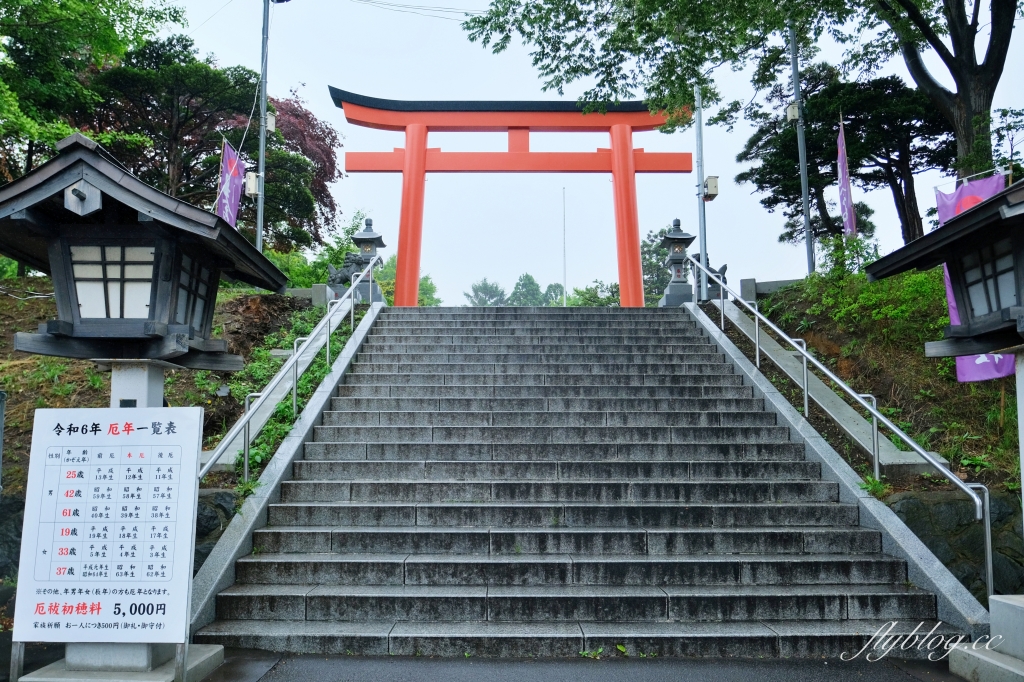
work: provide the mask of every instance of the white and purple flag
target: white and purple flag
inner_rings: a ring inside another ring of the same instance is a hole
[[[838,138],[838,163],[840,207],[843,219],[843,235],[848,236],[856,236],[856,218],[852,196],[843,123],[840,120],[840,130]]]
[[[999,173],[988,178],[967,182],[960,186],[952,193],[948,194],[936,191],[938,218],[940,226],[952,218],[993,196],[1005,188],[1004,176]]]
[[[993,196],[1004,189],[1005,183],[1002,175],[997,174],[991,177],[963,184],[955,192],[948,194],[936,191],[937,206],[940,225],[966,210]],[[1005,377],[1015,374],[1015,356],[995,353],[956,357],[957,378],[959,382],[975,382]],[[958,309],[951,285],[948,269],[943,265],[947,301],[951,325],[955,326],[961,324]]]
[[[244,184],[245,164],[225,138],[223,142],[221,168],[215,213],[235,228],[239,204]]]

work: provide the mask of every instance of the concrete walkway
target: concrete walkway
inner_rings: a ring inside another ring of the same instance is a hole
[[[892,682],[963,682],[949,672],[945,661],[935,663],[887,659],[874,663],[859,661],[844,663],[840,661],[713,659],[683,659],[625,660],[617,657],[598,660],[575,659],[571,660],[440,659],[397,657],[350,657],[303,655],[280,655],[250,650],[228,649],[226,663],[204,682],[477,682],[484,680],[491,682],[691,682],[710,680],[717,682],[844,682],[851,681]]]

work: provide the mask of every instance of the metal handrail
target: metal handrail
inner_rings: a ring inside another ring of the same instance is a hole
[[[328,302],[326,313],[303,344],[282,366],[278,372],[263,388],[260,396],[251,407],[234,424],[221,440],[207,464],[199,472],[199,479],[204,478],[224,454],[229,446],[244,432],[246,449],[251,440],[257,436],[262,428],[261,424],[254,433],[249,433],[249,424],[252,418],[263,405],[277,386],[288,376],[295,373],[299,357],[315,343],[322,343],[321,332],[325,330],[328,343],[328,366],[329,356],[330,322],[335,310],[347,299],[352,298],[355,289],[350,287],[340,298]],[[380,256],[374,256],[360,275],[354,279],[355,285],[363,279],[378,261],[383,262]]]
[[[762,322],[798,351],[803,357],[805,364],[809,362],[839,386],[859,405],[909,446],[913,451],[938,469],[941,473],[970,497],[975,504],[976,510],[976,520],[982,520],[984,511],[982,499],[969,486],[957,477],[937,459],[925,450],[880,412],[869,404],[851,387],[833,373],[804,348],[798,344],[805,342],[801,339],[793,339],[767,318],[751,306],[691,256],[686,257],[714,279],[722,288],[727,290]],[[804,376],[805,406],[807,400],[806,395],[808,391],[806,372]]]
[[[722,329],[725,330],[724,297],[726,290],[739,302],[755,315],[755,319],[762,322],[798,351],[803,357],[804,418],[808,420],[809,392],[807,362],[811,363],[844,391],[873,418],[873,432],[875,443],[875,473],[879,475],[877,440],[878,422],[885,426],[952,483],[971,498],[975,506],[975,519],[984,522],[986,545],[986,556],[987,586],[989,597],[994,593],[991,539],[991,523],[989,509],[989,495],[987,487],[979,483],[968,484],[957,477],[939,460],[926,451],[859,394],[814,357],[806,348],[806,342],[802,339],[793,339],[734,291],[726,286],[722,279],[703,266],[691,254],[688,259],[719,285],[721,294]],[[983,490],[984,499],[974,490]],[[759,346],[754,353],[760,354]]]

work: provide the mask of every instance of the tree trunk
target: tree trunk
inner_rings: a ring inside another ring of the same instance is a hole
[[[993,96],[1003,71],[1018,9],[1018,0],[990,0],[988,25],[990,34],[987,46],[977,46],[976,39],[982,27],[979,22],[979,5],[975,4],[973,15],[969,18],[962,3],[943,2],[946,34],[936,29],[913,0],[896,0],[895,5],[887,5],[882,17],[900,38],[900,48],[910,75],[918,86],[931,100],[953,127],[957,143],[957,162],[959,178],[992,169],[992,155],[989,120]],[[933,50],[955,85],[955,93],[940,84],[924,64],[919,47],[923,42]],[[983,54],[983,62],[978,63],[978,53]]]
[[[903,192],[907,221],[904,226],[903,236],[905,245],[924,236],[924,228],[916,194],[915,179],[910,164],[909,149],[900,159],[901,167],[901,173],[903,180]]]
[[[21,278],[26,277],[27,273],[27,269],[25,264],[21,262],[17,262],[17,277]]]
[[[28,174],[33,168],[34,154],[34,140],[29,140],[27,144],[26,151],[24,174]]]
[[[839,234],[840,232],[836,227],[834,222],[827,210],[827,206],[822,187],[814,186],[811,190],[813,197],[814,207],[818,214],[821,224],[821,232],[828,235]]]
[[[910,229],[906,201],[899,179],[891,164],[881,164],[881,168],[885,176],[888,185],[891,191],[901,226],[901,230],[905,244],[909,243],[908,237],[908,233]]]

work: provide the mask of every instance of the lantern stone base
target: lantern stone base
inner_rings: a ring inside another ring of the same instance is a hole
[[[354,303],[359,304],[367,304],[371,302],[371,292],[372,294],[372,301],[379,302],[384,300],[383,292],[375,281],[371,284],[367,279],[357,284],[353,295]],[[335,285],[327,285],[327,296],[328,300],[334,300],[339,298],[347,291],[347,287]]]
[[[173,659],[174,645],[170,645],[173,657],[149,671],[119,671],[90,669],[86,670],[72,670],[68,668],[67,658],[21,677],[21,682],[175,682],[175,663]],[[188,657],[186,678],[188,682],[198,682],[207,676],[224,662],[224,647],[219,645],[203,645],[193,644],[188,646]],[[93,644],[92,647],[120,647],[133,645],[101,644]],[[153,646],[158,647],[165,645],[137,645],[141,647]]]
[[[690,284],[674,283],[670,283],[666,288],[664,295],[658,302],[658,307],[678,307],[686,303],[693,301],[693,289]]]

